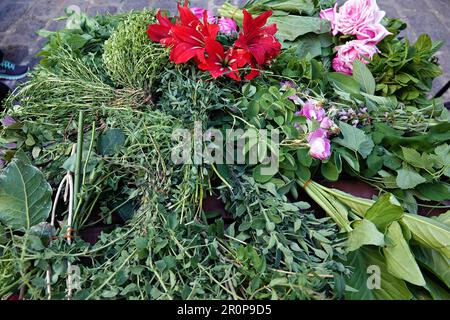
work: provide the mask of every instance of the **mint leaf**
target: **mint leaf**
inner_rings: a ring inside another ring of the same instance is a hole
[[[423,183],[427,181],[427,180],[418,173],[409,167],[404,165],[401,169],[397,171],[398,174],[396,180],[397,185],[402,189],[410,189],[414,188],[418,185]]]
[[[374,144],[370,136],[366,135],[363,131],[344,122],[339,122],[339,127],[344,138],[338,138],[334,139],[334,142],[354,151],[359,153],[364,159],[368,157],[371,153],[374,147]]]

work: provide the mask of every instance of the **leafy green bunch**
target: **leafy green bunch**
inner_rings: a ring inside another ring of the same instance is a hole
[[[154,12],[145,9],[144,11],[132,12],[124,19],[104,45],[103,63],[110,77],[116,86],[122,87],[139,88],[149,90],[168,61],[168,53],[165,49],[149,40],[147,34],[147,26],[151,23],[156,21]]]

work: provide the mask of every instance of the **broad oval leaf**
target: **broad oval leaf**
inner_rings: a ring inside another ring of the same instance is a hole
[[[354,251],[358,249],[363,246],[367,245],[384,246],[384,236],[370,220],[364,219],[362,220],[356,221],[352,224],[353,230],[349,234],[347,243],[347,247],[348,251]]]
[[[448,259],[450,259],[450,227],[445,224],[433,219],[428,218],[417,215],[405,214],[402,221],[405,223],[410,230],[412,234],[414,239],[420,243],[425,246],[436,250],[440,252]]]
[[[404,281],[395,277],[388,272],[384,257],[380,253],[378,248],[367,246],[348,254],[348,262],[353,267],[354,271],[351,277],[346,280],[346,284],[356,290],[352,292],[348,291],[345,295],[346,299],[353,300],[408,300],[413,297],[411,293],[408,289]],[[376,285],[379,284],[379,287],[371,287],[371,285]],[[370,268],[376,266],[376,270]]]
[[[362,88],[367,94],[374,95],[376,87],[376,83],[374,78],[372,74],[366,65],[358,59],[355,59],[353,63],[353,78],[360,84]]]
[[[407,281],[418,286],[425,286],[425,280],[410,249],[408,244],[404,238],[400,224],[395,221],[389,226],[386,236],[388,245],[382,249],[385,256],[388,271],[393,275],[399,278]]]
[[[0,176],[0,221],[15,230],[25,231],[33,226],[45,221],[48,217],[51,209],[52,203],[51,199],[52,191],[51,187],[47,182],[39,169],[18,159],[14,159],[4,170]]]

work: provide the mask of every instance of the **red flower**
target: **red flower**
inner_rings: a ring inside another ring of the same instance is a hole
[[[250,52],[256,63],[260,66],[265,64],[277,56],[281,50],[281,44],[274,36],[277,31],[277,28],[275,24],[265,26],[267,20],[272,14],[271,10],[266,12],[255,18],[253,18],[251,14],[244,10],[244,14],[243,29],[238,39],[234,45]]]
[[[167,47],[171,46],[173,43],[173,39],[171,35],[171,29],[174,25],[167,17],[163,17],[160,10],[158,10],[157,15],[157,19],[160,24],[149,24],[147,31],[148,37],[153,41],[158,42]]]
[[[205,10],[203,22],[197,19],[193,13],[186,7],[181,7],[179,6],[181,25],[177,25],[171,28],[174,39],[174,43],[175,43],[169,58],[177,64],[184,63],[194,58],[199,64],[205,60],[204,56],[206,44],[206,40],[209,39],[215,40],[219,30],[219,26],[215,24],[209,24],[207,14]]]
[[[241,49],[231,47],[226,53],[223,47],[218,41],[211,39],[206,39],[206,52],[208,56],[203,63],[199,65],[199,69],[209,71],[212,76],[216,78],[224,74],[237,81],[241,80],[238,69],[247,64],[250,58],[249,53]]]

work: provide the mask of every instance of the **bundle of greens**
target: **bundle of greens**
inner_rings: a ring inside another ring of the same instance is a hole
[[[397,34],[405,25],[394,18],[376,22],[391,33],[377,42],[378,52],[371,57],[356,57],[344,67],[340,48],[355,40],[352,35],[334,32],[337,24],[328,22],[334,1],[300,0],[248,1],[245,12],[226,3],[219,12],[236,20],[208,16],[207,10],[180,5],[180,17],[169,17],[153,11],[132,12],[113,16],[90,17],[76,12],[68,13],[67,28],[54,32],[41,32],[50,38],[40,55],[44,57],[32,76],[8,98],[0,132],[0,298],[34,299],[449,299],[448,265],[450,242],[449,208],[450,190],[450,116],[441,99],[427,99],[433,79],[441,73],[434,54],[440,45],[422,35],[413,47]],[[363,198],[338,189],[344,183],[367,189]],[[233,144],[223,153],[219,134]],[[229,133],[242,132],[243,142]],[[243,161],[222,162],[230,156]],[[358,44],[373,50],[373,43]],[[187,155],[183,161],[175,161],[180,154]],[[200,142],[194,138],[199,129]],[[267,132],[276,133],[266,140]]]

